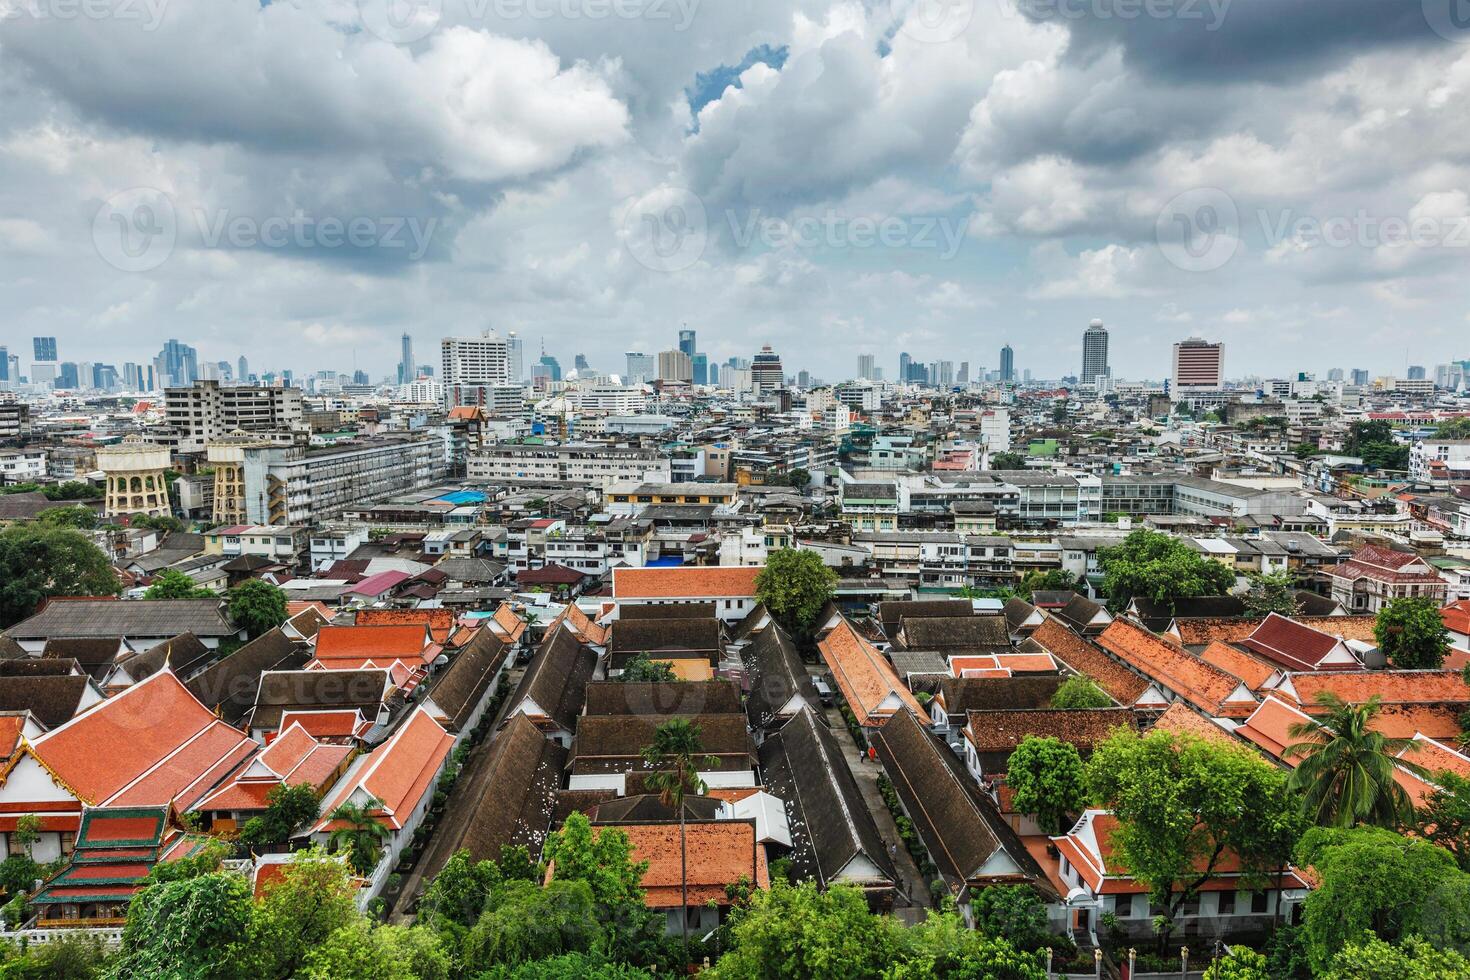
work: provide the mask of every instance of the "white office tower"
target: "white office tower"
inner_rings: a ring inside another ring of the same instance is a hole
[[[441,340],[443,390],[445,401],[449,407],[490,404],[494,399],[494,390],[512,383],[511,340],[488,331],[478,337],[452,337]]]
[[[1084,333],[1082,373],[1080,380],[1084,383],[1096,383],[1099,377],[1109,377],[1108,348],[1109,336],[1101,319],[1093,319]]]
[[[509,331],[507,339],[509,350],[509,382],[514,383],[520,383],[524,378],[523,350],[522,339],[515,331]]]

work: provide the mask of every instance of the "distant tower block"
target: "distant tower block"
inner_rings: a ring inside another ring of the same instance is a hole
[[[98,468],[104,473],[106,490],[105,501],[105,516],[122,516],[141,513],[153,516],[169,516],[171,512],[165,473],[170,464],[169,448],[145,442],[137,435],[127,436],[120,444],[97,449]]]
[[[246,524],[245,475],[246,449],[271,444],[237,430],[222,439],[210,442],[206,448],[207,459],[214,472],[214,492],[211,518],[214,526]]]

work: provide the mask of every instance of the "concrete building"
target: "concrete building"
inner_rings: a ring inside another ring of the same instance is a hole
[[[482,452],[470,456],[467,463],[467,475],[470,480],[492,483],[528,484],[572,484],[587,487],[603,488],[613,483],[627,480],[673,482],[669,457],[653,450],[585,445],[544,446],[538,445],[504,444],[486,447]]]
[[[1223,384],[1223,343],[1208,343],[1201,338],[1195,337],[1173,344],[1173,365],[1171,377],[1171,393],[1176,396],[1185,396],[1194,392],[1210,392],[1219,390]]]
[[[132,435],[116,445],[98,448],[97,453],[98,468],[103,472],[105,492],[104,517],[122,516],[142,513],[152,516],[169,516],[171,511],[165,473],[170,468],[171,456],[168,448],[144,442],[140,436]]]
[[[241,523],[279,525],[312,525],[340,517],[348,507],[425,485],[444,476],[446,453],[443,440],[433,435],[376,439],[318,447],[284,446],[247,447],[244,452],[245,519]]]
[[[689,383],[692,382],[693,375],[692,360],[689,355],[679,350],[669,350],[660,352],[657,356],[657,380]]]
[[[1098,377],[1111,377],[1108,352],[1109,335],[1101,319],[1093,319],[1083,335],[1083,359],[1080,380],[1084,383],[1095,383]]]
[[[222,386],[219,381],[210,380],[165,390],[166,426],[153,441],[182,453],[203,453],[209,443],[238,432],[254,434],[284,443],[292,441],[295,433],[305,431],[302,392],[299,388],[242,385]]]
[[[752,383],[757,396],[768,394],[784,387],[784,375],[780,357],[767,345],[762,347],[752,361],[750,370]]]

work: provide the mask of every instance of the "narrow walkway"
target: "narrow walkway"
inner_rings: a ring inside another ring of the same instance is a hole
[[[909,905],[917,909],[932,908],[931,897],[926,882],[903,843],[893,818],[877,786],[877,776],[883,772],[880,763],[865,761],[859,752],[839,709],[833,706],[824,710],[828,724],[836,736],[879,832],[885,844],[897,844],[893,859],[902,880],[902,888],[907,897]],[[900,899],[895,902],[896,907],[902,903]]]

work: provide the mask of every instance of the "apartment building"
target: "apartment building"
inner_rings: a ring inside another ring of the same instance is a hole
[[[668,457],[655,450],[589,445],[546,445],[500,444],[487,447],[479,453],[470,456],[467,462],[467,475],[470,480],[494,483],[522,484],[569,485],[604,488],[621,481],[649,481],[672,482],[672,471]]]
[[[164,393],[166,424],[153,440],[183,453],[203,453],[209,443],[239,431],[258,435],[281,443],[291,443],[294,433],[305,431],[302,390],[298,388],[239,385],[225,386],[214,380],[204,380],[187,387],[167,388]]]
[[[952,532],[863,532],[852,534],[852,544],[870,552],[870,564],[886,578],[902,578],[925,590],[945,591],[965,587],[991,588],[1013,584],[1016,578],[1011,539],[999,536],[966,535]]]
[[[245,521],[241,523],[279,525],[314,525],[341,517],[349,507],[429,484],[445,475],[445,448],[442,439],[434,436],[401,436],[316,447],[287,446],[247,447],[244,452]]]

